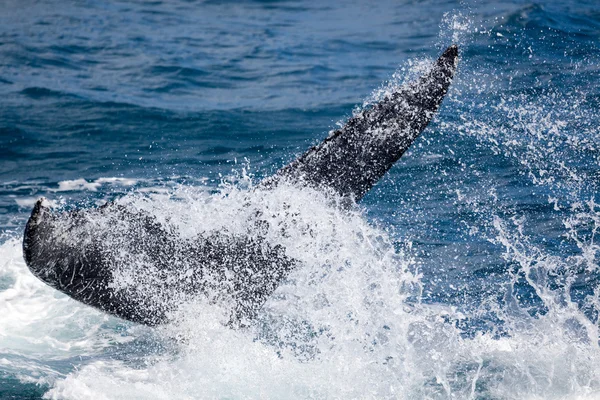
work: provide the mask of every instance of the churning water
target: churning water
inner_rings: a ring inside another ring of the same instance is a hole
[[[600,11],[594,1],[533,3],[523,2],[321,2],[55,1],[4,1],[0,10],[0,398],[115,399],[227,398],[600,399],[600,274],[596,233],[600,226],[600,46]],[[29,272],[22,258],[21,233],[36,198],[46,196],[57,208],[90,207],[111,199],[146,210],[177,227],[180,235],[190,237],[207,230],[248,231],[252,213],[260,212],[270,225],[266,237],[302,264],[266,303],[253,327],[240,330],[227,329],[220,306],[201,301],[181,306],[171,324],[154,329],[121,321],[78,303],[44,285]],[[251,191],[254,185],[318,141],[356,110],[378,99],[391,86],[419,73],[451,42],[461,46],[459,71],[437,117],[410,150],[357,207],[346,211],[316,191],[283,185],[270,192]]]

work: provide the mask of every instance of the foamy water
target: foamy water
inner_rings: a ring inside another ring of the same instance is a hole
[[[215,196],[189,187],[165,196],[130,195],[119,202],[145,209],[179,227],[181,235],[190,235],[202,230],[223,229],[246,232],[256,210],[260,210],[271,228],[266,236],[270,242],[285,245],[290,255],[303,263],[267,302],[255,326],[238,332],[224,326],[226,318],[215,305],[199,303],[182,306],[173,324],[153,330],[126,324],[77,303],[45,286],[29,273],[22,259],[19,240],[10,240],[0,247],[2,281],[6,283],[0,298],[1,311],[8,321],[0,334],[5,361],[26,380],[49,384],[48,398],[90,399],[175,398],[432,398],[442,397],[473,398],[481,391],[494,398],[560,398],[591,395],[600,389],[600,353],[597,328],[561,291],[549,289],[541,278],[529,280],[547,307],[546,314],[532,318],[515,304],[495,311],[504,320],[506,334],[481,333],[466,337],[459,322],[477,316],[477,307],[466,313],[453,307],[406,301],[419,292],[419,274],[408,246],[402,246],[406,251],[397,250],[386,232],[368,223],[359,211],[344,211],[319,193],[283,185],[271,192],[249,192],[232,186]],[[517,228],[497,218],[494,222],[497,233],[496,240],[506,247],[506,257],[518,261],[529,278],[534,269],[545,272],[555,269],[557,260],[538,254],[530,255]],[[133,347],[136,342],[145,342],[134,358],[109,357],[111,347]],[[77,370],[64,371],[53,369],[53,360],[71,360],[79,356]],[[495,304],[481,304],[482,310]]]

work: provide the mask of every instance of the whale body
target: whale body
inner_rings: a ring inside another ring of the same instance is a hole
[[[24,233],[23,248],[26,263],[33,274],[47,284],[76,300],[127,320],[148,325],[168,323],[171,313],[183,302],[203,295],[213,302],[224,302],[231,305],[230,325],[242,326],[250,321],[277,287],[300,263],[286,255],[285,247],[270,244],[259,235],[238,235],[225,232],[210,232],[191,238],[184,238],[174,232],[174,228],[160,221],[148,212],[110,202],[101,207],[54,213],[43,198],[35,204]],[[360,200],[394,164],[428,125],[446,95],[458,63],[458,48],[454,44],[443,53],[428,72],[416,81],[402,86],[379,102],[354,115],[341,129],[335,131],[325,140],[259,184],[255,190],[269,190],[282,182],[311,187],[347,199],[349,204]]]

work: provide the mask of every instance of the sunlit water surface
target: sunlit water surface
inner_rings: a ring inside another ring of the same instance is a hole
[[[0,19],[0,398],[82,399],[311,398],[488,399],[600,399],[600,276],[596,232],[600,227],[600,113],[600,11],[593,1],[533,3],[523,2],[291,2],[83,1],[4,1]],[[57,208],[90,207],[114,199],[176,223],[180,235],[194,235],[213,228],[246,233],[250,212],[261,212],[269,222],[268,241],[286,246],[287,254],[302,264],[267,302],[254,326],[239,331],[226,328],[220,307],[201,301],[180,307],[173,324],[153,329],[121,321],[78,303],[44,285],[29,272],[22,258],[22,230],[36,198],[46,196]],[[378,99],[387,88],[413,75],[453,42],[461,46],[461,60],[455,81],[435,120],[403,158],[357,207],[345,211],[313,190],[284,186],[270,192],[251,191],[251,187],[322,138],[355,111]]]

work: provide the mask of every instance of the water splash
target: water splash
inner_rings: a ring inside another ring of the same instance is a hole
[[[598,142],[594,103],[585,87],[559,91],[540,75],[534,79],[500,70],[487,41],[496,37],[494,45],[513,48],[520,63],[536,62],[536,50],[546,43],[532,44],[526,32],[518,31],[512,15],[482,31],[470,18],[457,13],[446,16],[440,36],[464,45],[465,58],[445,110],[434,127],[442,139],[422,138],[439,151],[427,161],[432,183],[414,193],[433,207],[442,204],[462,233],[464,254],[492,245],[496,252],[485,253],[460,292],[461,280],[451,281],[433,297],[429,275],[451,269],[453,261],[445,252],[440,263],[419,253],[426,243],[400,239],[388,233],[386,227],[367,223],[362,209],[344,211],[317,192],[282,186],[269,193],[251,192],[252,180],[248,176],[222,186],[218,193],[187,185],[165,193],[130,194],[119,202],[138,207],[176,226],[181,237],[192,237],[200,231],[225,229],[246,235],[256,211],[268,219],[267,240],[284,246],[303,264],[264,306],[255,326],[235,332],[223,326],[223,311],[201,300],[177,310],[176,323],[153,331],[121,323],[57,294],[30,276],[22,260],[19,242],[13,239],[0,247],[1,270],[0,312],[11,322],[0,327],[3,369],[7,364],[19,379],[49,385],[48,398],[193,398],[214,397],[249,398],[482,398],[525,399],[596,398],[600,388],[600,352],[598,346],[598,248],[595,237],[600,219],[597,197]],[[391,79],[392,88],[407,71],[418,72],[425,63],[415,59]],[[414,200],[406,219],[418,220],[418,199]],[[385,95],[385,87],[366,100],[364,107]],[[441,215],[431,211],[423,213],[430,221]],[[476,148],[474,155],[461,150],[461,145]],[[438,224],[429,221],[428,230],[440,229]],[[78,365],[76,370],[56,360]],[[544,13],[536,7],[526,13]]]

